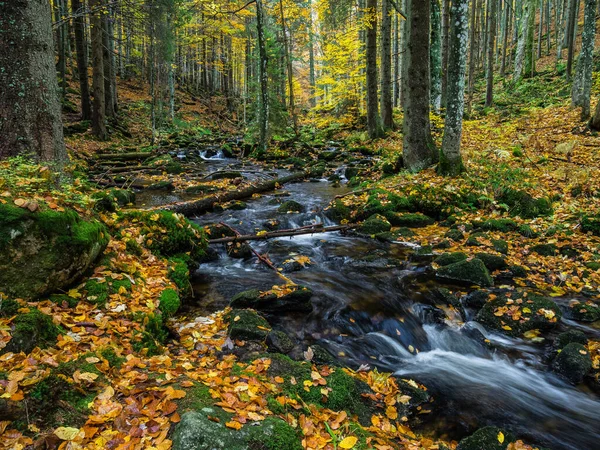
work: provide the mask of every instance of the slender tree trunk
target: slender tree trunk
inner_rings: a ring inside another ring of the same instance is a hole
[[[404,116],[403,158],[405,166],[412,172],[417,172],[426,168],[437,162],[439,157],[434,145],[431,133],[430,120],[430,113],[429,58],[423,55],[429,55],[430,9],[431,5],[430,1],[414,0],[407,0],[408,24],[406,50],[407,75],[406,84]]]
[[[596,106],[594,114],[589,124],[590,128],[597,131],[600,130],[600,100],[599,100]]]
[[[102,13],[102,31],[103,45],[102,43],[103,57],[104,80],[105,106],[106,116],[109,118],[113,118],[117,115],[114,106],[115,102],[114,102],[112,78],[111,76],[112,56],[110,51],[111,45],[110,46],[109,23],[110,17],[107,13]]]
[[[597,0],[585,0],[584,21],[584,26],[582,34],[582,47],[578,58],[575,77],[574,78],[572,88],[572,107],[582,107],[581,117],[585,121],[590,115],[590,104],[593,64],[593,57],[596,28],[595,17],[597,4]]]
[[[442,107],[446,107],[446,101],[447,79],[448,75],[447,70],[448,64],[449,42],[450,18],[450,0],[443,0],[442,7],[442,63],[441,100]]]
[[[468,0],[454,0],[452,6],[452,20],[450,44],[448,84],[448,104],[439,167],[439,172],[446,175],[455,176],[464,170],[460,149],[464,106],[464,97],[468,28]]]
[[[488,29],[487,50],[488,54],[487,61],[487,72],[486,101],[485,103],[486,107],[490,107],[493,102],[494,72],[494,56],[493,58],[496,35],[496,31],[497,23],[496,25],[497,6],[498,0],[490,0],[490,4],[488,22]]]
[[[471,22],[469,34],[469,57],[468,80],[468,94],[467,113],[470,114],[471,112],[472,100],[474,88],[474,81],[476,65],[476,44],[475,40],[476,34],[476,26],[477,22],[476,19],[477,15],[476,15],[478,0],[473,0],[471,8]]]
[[[309,31],[309,74],[310,96],[310,104],[312,108],[316,107],[316,90],[315,92],[316,84],[315,62],[314,49],[314,38],[312,10],[312,0],[309,0],[309,25],[308,23]]]
[[[287,64],[288,85],[289,97],[289,109],[293,122],[295,135],[298,135],[298,121],[295,109],[295,104],[293,84],[293,70],[291,52],[291,42],[288,42],[285,14],[284,16],[283,0],[280,0],[279,2],[283,33],[284,50]],[[291,39],[291,31],[290,33],[290,41]]]
[[[401,76],[400,71],[400,25],[399,14],[394,14],[393,48],[393,65],[394,69],[393,82],[393,107],[398,107],[400,98],[400,80]]]
[[[108,137],[106,126],[105,91],[104,72],[103,39],[102,13],[100,9],[102,5],[102,0],[89,0],[89,5],[92,12],[90,18],[92,53],[93,85],[93,110],[92,127],[94,135],[101,140],[106,140]]]
[[[366,72],[367,94],[367,126],[369,135],[371,139],[377,138],[383,136],[383,130],[378,108],[378,87],[377,64],[377,0],[367,0],[366,7],[366,12],[369,16],[369,26],[366,32]]]
[[[82,120],[91,120],[92,116],[91,100],[90,95],[87,65],[87,43],[85,37],[85,17],[82,5],[81,0],[71,0],[73,18],[73,25],[75,37],[75,42],[79,80],[81,102],[82,114]]]
[[[535,45],[534,47],[535,28],[536,0],[527,0],[527,8],[529,12],[527,16],[528,20],[526,37],[525,62],[524,75],[527,77],[533,77],[535,73]]]
[[[387,130],[392,129],[394,125],[393,121],[392,74],[392,47],[391,43],[392,19],[391,10],[389,0],[382,0],[381,46],[381,111],[381,115],[383,127]]]
[[[0,121],[0,159],[21,154],[39,161],[53,161],[61,165],[68,159],[63,139],[63,132],[54,54],[54,46],[51,22],[52,15],[49,1],[11,0],[3,3],[0,16]]]
[[[577,12],[578,8],[579,0],[571,0],[569,11],[569,17],[567,23],[568,24],[566,33],[567,39],[567,47],[568,51],[566,71],[567,81],[571,81],[572,72],[572,68],[574,55],[575,41],[574,37],[575,31],[575,26],[577,19]]]
[[[502,58],[500,72],[500,78],[504,79],[506,72],[507,50],[508,44],[509,26],[510,20],[511,8],[505,0],[504,20],[503,35],[502,54]]]
[[[431,101],[434,111],[439,112],[442,102],[442,30],[440,5],[439,0],[431,0],[431,21],[430,50],[430,65]]]
[[[268,75],[267,71],[268,59],[266,48],[264,24],[264,15],[263,0],[256,0],[257,28],[257,33],[259,52],[259,81],[260,85],[259,118],[259,151],[266,151],[268,142],[269,108]]]
[[[527,37],[529,25],[529,17],[532,12],[530,6],[529,0],[525,0],[528,2],[523,5],[523,11],[520,20],[520,28],[515,59],[513,83],[518,83],[523,76],[523,72],[525,59]]]

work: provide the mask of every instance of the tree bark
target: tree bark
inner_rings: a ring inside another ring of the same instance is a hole
[[[107,13],[101,13],[102,21],[102,40],[103,60],[105,103],[106,116],[113,119],[116,115],[112,78],[112,56],[110,50],[112,37],[110,34],[110,23],[109,25],[110,18]]]
[[[92,108],[90,94],[87,65],[87,44],[85,34],[85,17],[83,7],[81,0],[71,0],[72,12],[74,17],[73,22],[73,27],[74,31],[78,73],[79,77],[80,94],[82,114],[82,120],[92,120]]]
[[[103,45],[103,40],[102,36],[103,32],[102,20],[100,8],[102,4],[102,0],[89,0],[89,4],[91,11],[90,21],[91,33],[92,55],[93,85],[93,108],[92,129],[95,136],[101,140],[106,140],[108,136],[106,125],[105,93]]]
[[[574,55],[575,38],[574,40],[575,25],[577,20],[577,12],[578,8],[579,0],[571,0],[569,8],[569,15],[567,23],[566,31],[567,49],[568,50],[566,71],[567,81],[571,81],[572,71],[572,66]]]
[[[431,13],[430,54],[430,75],[431,105],[435,112],[439,112],[442,102],[442,30],[440,5],[439,0],[431,0]]]
[[[439,156],[435,148],[431,134],[430,117],[430,82],[429,53],[430,13],[431,5],[430,1],[416,0],[407,0],[407,7],[408,18],[407,41],[405,49],[407,69],[403,131],[403,156],[404,164],[411,172],[417,172],[426,168],[437,162]]]
[[[520,27],[516,53],[513,78],[513,83],[518,83],[523,76],[524,63],[525,61],[526,45],[529,23],[529,17],[532,12],[530,6],[529,0],[526,0],[520,20]]]
[[[366,82],[367,96],[366,100],[367,106],[367,125],[369,137],[373,139],[383,136],[383,130],[381,120],[379,113],[378,98],[377,54],[377,0],[367,0],[366,6],[369,25],[366,32]]]
[[[392,18],[389,0],[382,0],[381,46],[381,113],[381,117],[384,129],[388,130],[394,128],[393,117],[392,78],[392,45],[391,41],[392,23]]]
[[[590,103],[592,80],[594,46],[596,29],[595,16],[597,4],[597,0],[585,0],[584,18],[584,26],[582,34],[582,47],[578,58],[575,77],[573,81],[571,94],[573,107],[581,107],[581,117],[583,121],[590,117]]]
[[[446,107],[446,94],[448,73],[447,75],[449,44],[450,16],[450,0],[443,0],[442,9],[442,78],[441,87],[442,97],[441,99],[442,107]]]
[[[439,167],[439,172],[445,175],[455,176],[464,170],[460,149],[464,106],[465,77],[468,34],[468,0],[454,0],[452,6],[452,21],[450,37],[450,47],[448,73],[448,86],[447,111]]]
[[[259,125],[259,151],[265,151],[267,150],[269,115],[269,100],[267,67],[268,63],[264,30],[264,9],[262,0],[256,0],[257,30],[259,53],[259,76],[260,90],[259,113],[258,117]]]
[[[51,10],[49,2],[36,0],[11,0],[3,2],[0,23],[0,159],[21,154],[39,161],[54,161],[61,165],[68,159],[63,139],[63,132],[54,54],[54,47],[51,23]]]
[[[494,72],[494,49],[496,37],[496,26],[497,4],[498,0],[490,0],[490,4],[488,20],[489,22],[488,29],[487,50],[488,54],[487,61],[487,74],[486,97],[485,106],[490,107],[493,102]]]

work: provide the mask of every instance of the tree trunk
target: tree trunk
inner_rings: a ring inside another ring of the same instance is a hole
[[[75,42],[79,80],[82,115],[82,120],[91,120],[92,116],[92,111],[87,66],[87,44],[85,36],[85,16],[81,0],[71,0],[72,12],[74,17],[73,21],[73,25],[75,37]]]
[[[498,0],[490,0],[490,4],[488,20],[488,29],[487,50],[488,54],[487,61],[487,74],[486,97],[485,106],[490,107],[493,102],[494,72],[494,49],[496,37],[496,31],[497,23],[496,25],[497,6]]]
[[[586,120],[590,114],[590,103],[592,79],[594,45],[596,29],[595,16],[597,0],[585,0],[584,21],[584,26],[582,34],[582,47],[578,58],[575,77],[574,78],[572,88],[572,107],[582,107],[581,116],[582,120]]]
[[[403,129],[404,133],[403,142],[403,158],[405,166],[412,172],[417,172],[426,168],[437,162],[439,156],[435,148],[431,134],[430,119],[430,81],[429,58],[424,55],[429,55],[430,12],[431,1],[415,0],[407,0],[408,21],[407,28],[406,58],[407,70]]]
[[[367,0],[366,7],[369,25],[366,32],[366,73],[367,95],[366,101],[367,105],[367,125],[369,136],[372,139],[383,136],[383,130],[378,105],[378,87],[377,64],[377,0]]]
[[[89,0],[89,6],[91,10],[90,22],[91,32],[92,59],[93,79],[93,108],[92,129],[95,136],[101,140],[106,140],[108,137],[106,126],[105,91],[103,46],[102,13],[100,9],[102,5],[102,0]]]
[[[435,112],[439,112],[442,101],[442,37],[441,16],[439,0],[431,0],[431,33],[430,37],[431,41],[430,56],[431,104]]]
[[[288,86],[289,96],[289,112],[292,117],[295,135],[298,136],[298,121],[295,109],[295,104],[293,82],[293,70],[291,52],[291,31],[286,28],[286,22],[284,13],[283,2],[282,0],[279,1],[279,2],[283,33],[284,50],[285,54],[287,69]],[[290,33],[290,42],[287,37],[288,30]]]
[[[441,99],[442,107],[446,106],[447,75],[449,44],[450,15],[450,0],[443,0],[442,7],[442,76],[441,89],[442,97]]]
[[[381,117],[384,129],[388,130],[394,128],[393,117],[392,78],[392,47],[391,43],[392,19],[391,10],[389,0],[382,0],[381,46],[381,102]]]
[[[524,75],[527,77],[533,77],[535,73],[535,47],[534,45],[535,29],[536,1],[537,0],[527,0],[528,20],[526,37],[525,64]]]
[[[113,118],[117,115],[114,106],[115,102],[114,100],[112,78],[112,56],[110,50],[111,46],[110,42],[112,38],[110,35],[110,27],[109,22],[110,18],[108,14],[104,13],[102,15],[102,36],[103,42],[102,46],[103,54],[103,62],[104,78],[105,106],[106,116],[109,118]]]
[[[505,4],[504,15],[503,37],[502,52],[502,58],[500,72],[500,76],[502,79],[505,77],[506,69],[506,60],[507,55],[508,39],[510,19],[510,15],[512,10],[512,6]]]
[[[476,35],[476,26],[477,22],[476,19],[477,15],[476,15],[478,0],[473,0],[471,8],[471,23],[469,33],[469,57],[468,80],[468,96],[467,111],[469,115],[471,111],[472,100],[474,88],[474,81],[476,65],[476,43],[475,39]]]
[[[309,36],[309,74],[310,96],[310,105],[312,108],[316,107],[316,94],[315,90],[316,86],[315,61],[314,52],[314,39],[312,11],[312,0],[310,0],[309,16],[309,20],[308,24],[309,30],[308,32]]]
[[[529,17],[532,12],[528,0],[526,0],[527,2],[524,6],[520,21],[520,28],[515,59],[515,64],[513,78],[513,83],[518,83],[521,79],[523,75],[523,68],[525,60],[526,43],[529,23]]]
[[[567,81],[571,81],[572,70],[572,66],[574,55],[575,40],[574,38],[575,26],[577,19],[577,12],[578,8],[579,0],[571,0],[569,8],[569,17],[567,23],[566,35],[567,39],[567,47],[568,51],[566,71]]]
[[[68,159],[63,139],[63,132],[54,54],[54,47],[51,23],[51,10],[49,2],[33,0],[11,0],[3,3],[0,19],[0,112],[0,158],[19,155],[25,155],[40,161],[55,161],[61,165]]]
[[[597,131],[600,130],[600,100],[599,100],[596,106],[595,110],[594,115],[590,121],[590,128]]]
[[[464,97],[468,28],[468,0],[454,0],[452,6],[452,18],[448,74],[448,86],[447,111],[439,167],[439,173],[453,176],[458,174],[464,170],[460,149],[464,106]]]
[[[263,0],[256,0],[257,28],[259,55],[259,81],[260,85],[259,118],[259,151],[267,151],[269,115],[269,103],[268,80],[268,75],[267,71],[268,59],[266,48],[264,24],[264,15]]]

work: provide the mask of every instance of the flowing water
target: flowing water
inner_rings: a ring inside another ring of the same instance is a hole
[[[427,268],[427,259],[414,258],[412,247],[398,243],[389,244],[338,233],[325,233],[252,242],[253,248],[271,259],[278,268],[293,255],[308,256],[314,264],[302,270],[288,275],[297,283],[310,287],[314,293],[312,313],[269,317],[272,324],[294,336],[300,342],[322,344],[348,365],[354,367],[366,364],[421,382],[434,394],[437,406],[420,431],[436,433],[442,425],[451,438],[459,438],[479,427],[490,424],[507,427],[520,436],[555,450],[600,450],[600,400],[592,393],[567,385],[548,370],[549,341],[534,343],[490,333],[477,323],[468,320],[474,313],[467,310],[465,319],[436,296],[436,284]],[[281,192],[268,194],[249,201],[246,210],[213,212],[196,218],[198,224],[224,222],[244,234],[264,229],[263,223],[271,219],[280,219],[282,229],[317,223],[332,224],[322,210],[334,196],[349,191],[343,185],[335,187],[323,180],[285,185],[289,198],[307,206],[307,212],[300,214],[278,214],[274,198],[282,196]],[[201,265],[195,276],[196,299],[200,312],[216,310],[226,306],[231,296],[243,290],[256,288],[264,290],[282,282],[277,274],[256,259],[231,259],[220,244],[218,260]],[[227,167],[240,167],[238,162],[222,159],[218,157],[206,161],[212,171]],[[598,336],[599,331],[589,327],[579,327],[588,334]],[[576,325],[565,320],[558,331]]]

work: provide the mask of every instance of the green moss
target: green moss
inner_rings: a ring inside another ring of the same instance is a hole
[[[525,237],[530,238],[535,238],[539,236],[539,233],[535,232],[529,225],[522,224],[524,225],[519,226],[518,230],[518,233]]]
[[[398,213],[394,214],[390,213],[387,213],[386,216],[392,225],[397,226],[403,226],[411,228],[418,228],[427,226],[433,224],[434,220],[430,217],[420,213]]]
[[[118,355],[113,347],[106,347],[98,351],[99,355],[103,358],[107,360],[111,368],[120,369],[123,363],[125,362],[126,358]]]
[[[508,206],[510,214],[528,219],[539,217],[549,216],[554,212],[550,201],[546,198],[540,198],[536,199],[526,192],[510,188],[506,188],[496,197],[497,201]]]
[[[97,279],[89,279],[86,283],[84,288],[87,294],[86,296],[86,300],[97,305],[101,307],[105,306],[108,299],[109,294],[109,290],[107,282],[100,283]]]
[[[148,314],[142,316],[141,320],[144,327],[144,330],[137,335],[133,347],[136,352],[141,352],[145,350],[147,355],[150,356],[156,355],[162,353],[162,345],[166,342],[168,335],[168,331],[164,325],[163,318],[160,314]]]
[[[552,365],[552,369],[574,384],[578,384],[582,382],[585,376],[592,368],[592,362],[590,354],[584,345],[575,342],[571,342],[562,349],[555,359]]]
[[[131,291],[132,287],[132,283],[127,277],[124,278],[120,280],[113,280],[110,287],[110,292],[113,293],[117,293],[123,288],[127,291]]]
[[[233,309],[229,315],[229,324],[228,333],[231,339],[246,340],[264,340],[270,331],[270,325],[266,320],[253,310],[245,309]]]
[[[499,428],[488,426],[478,430],[470,436],[462,439],[458,445],[457,450],[505,450],[510,442],[514,442],[515,438],[509,433]],[[504,437],[502,444],[498,438],[498,437],[501,432]]]
[[[368,235],[374,235],[380,233],[389,232],[391,229],[391,225],[389,221],[383,216],[378,214],[374,214],[364,221],[361,225],[357,230],[360,233]]]
[[[215,401],[211,396],[209,387],[196,381],[191,388],[185,390],[186,396],[177,402],[181,412],[194,411],[198,411],[204,408],[214,406]]]
[[[506,232],[515,230],[518,226],[514,220],[510,219],[489,219],[487,220],[474,222],[473,224],[475,227],[490,231],[497,231]]]
[[[27,210],[9,205],[0,203],[0,249],[9,243],[15,233],[18,233],[21,228],[20,223],[28,214]]]
[[[481,232],[473,232],[475,233],[471,233],[467,240],[465,244],[467,246],[481,246],[484,245],[478,241],[481,239],[487,239],[488,237],[489,236],[485,233]]]
[[[249,427],[248,446],[250,450],[302,450],[303,448],[300,438],[297,431],[284,421],[282,419],[271,416],[262,421],[258,427]]]
[[[71,308],[74,308],[79,303],[78,299],[65,294],[52,294],[49,299],[53,302],[60,306],[65,305]]]
[[[493,285],[493,281],[486,267],[482,261],[476,258],[473,259],[460,261],[440,268],[436,271],[436,277],[440,279],[446,280],[457,283],[466,283],[472,285],[478,285],[484,287],[488,287]]]
[[[169,266],[168,276],[174,283],[177,287],[180,295],[186,297],[191,294],[190,273],[187,263],[183,260],[179,258],[171,258],[169,261],[170,265]]]
[[[556,245],[552,244],[538,244],[531,247],[532,251],[542,256],[554,256],[558,254],[558,249]]]
[[[293,200],[288,200],[280,205],[277,211],[280,213],[299,212],[304,212],[306,208],[304,206],[297,202]]]
[[[137,256],[141,256],[143,252],[143,251],[140,245],[133,239],[127,239],[125,243],[126,243],[126,248],[127,252]]]
[[[508,265],[504,257],[488,253],[477,253],[476,257],[481,260],[489,271],[503,270],[507,268]]]
[[[581,230],[584,232],[588,232],[600,237],[600,216],[584,216],[581,221]]]
[[[16,300],[0,296],[0,317],[10,317],[16,315],[21,306]]]
[[[493,239],[492,238],[492,243],[495,250],[500,253],[505,255],[508,254],[509,249],[508,244],[505,240]]]
[[[451,253],[445,253],[436,258],[433,262],[441,266],[445,266],[459,262],[467,259],[467,254],[460,252],[455,252]]]
[[[335,221],[348,220],[352,217],[352,209],[348,206],[343,203],[341,199],[335,199],[332,203],[327,210],[327,214],[329,218]]]
[[[456,229],[450,229],[445,233],[445,237],[452,240],[456,242],[462,241],[464,239],[464,235],[460,230]]]
[[[51,346],[55,344],[58,336],[63,331],[53,323],[52,317],[43,313],[37,309],[31,309],[29,312],[19,315],[13,320],[14,328],[11,334],[12,338],[2,352],[11,352],[18,353],[22,351],[29,354],[35,347],[44,348]]]
[[[181,301],[177,292],[173,289],[168,288],[163,290],[160,295],[159,300],[159,308],[162,313],[167,317],[172,317],[179,309],[181,305]]]
[[[578,343],[584,346],[587,342],[586,334],[579,330],[569,330],[562,333],[557,336],[554,342],[555,348],[560,349],[571,343]]]

